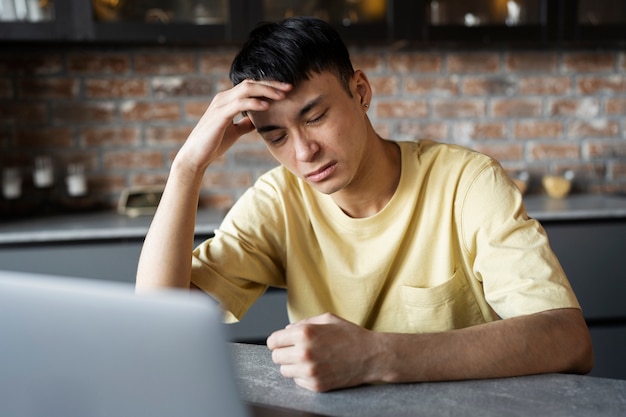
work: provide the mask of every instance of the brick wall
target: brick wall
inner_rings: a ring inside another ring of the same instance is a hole
[[[13,214],[31,210],[43,201],[56,206],[86,208],[96,204],[115,205],[123,187],[164,183],[172,158],[216,92],[229,86],[227,74],[235,48],[213,48],[25,46],[0,50],[0,167],[19,167],[23,178],[23,194],[19,200],[10,202],[0,197],[5,213]],[[512,175],[523,169],[531,173],[530,193],[541,193],[540,178],[544,173],[572,170],[576,173],[575,188],[577,192],[626,192],[626,53],[619,50],[518,51],[498,50],[463,51],[457,50],[398,51],[380,47],[351,49],[355,67],[365,69],[376,92],[369,114],[381,136],[408,141],[423,137],[465,145],[496,157]],[[251,133],[207,171],[201,204],[227,208],[264,171],[276,165],[261,141]],[[72,199],[66,193],[63,178],[66,166],[77,161],[85,166],[90,193],[88,198]],[[56,180],[53,190],[39,190],[32,185],[33,160],[40,155],[51,155],[55,164]]]

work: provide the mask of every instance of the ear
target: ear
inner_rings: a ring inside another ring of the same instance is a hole
[[[353,77],[354,86],[356,93],[356,97],[360,102],[361,105],[368,105],[371,103],[372,95],[372,91],[371,86],[367,77],[362,70],[356,70]]]

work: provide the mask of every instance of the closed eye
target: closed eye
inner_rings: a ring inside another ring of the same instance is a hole
[[[278,145],[283,142],[286,137],[286,134],[282,134],[282,135],[274,137],[264,137],[265,141],[274,146]]]
[[[314,118],[307,121],[307,125],[317,124],[318,123],[326,116],[327,112],[327,110],[326,110],[319,115],[320,116],[314,117]]]

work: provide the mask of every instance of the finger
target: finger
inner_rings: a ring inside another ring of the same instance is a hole
[[[279,348],[272,351],[271,357],[273,362],[278,365],[295,365],[293,364],[303,363],[303,356],[300,352],[296,347],[291,346],[289,347]]]
[[[263,86],[272,88],[286,92],[292,89],[292,85],[284,82],[271,80],[256,80],[248,79],[239,84],[254,86]]]
[[[232,124],[231,128],[233,131],[234,136],[238,138],[254,130],[254,126],[251,120],[247,116]]]
[[[237,94],[243,94],[243,97],[248,97],[275,100],[283,99],[288,91],[291,90],[291,85],[285,83],[266,81],[255,81],[247,80],[236,86],[235,90]]]
[[[290,346],[294,346],[297,340],[293,333],[288,329],[283,329],[274,332],[269,336],[266,342],[267,345],[270,350],[273,350]]]

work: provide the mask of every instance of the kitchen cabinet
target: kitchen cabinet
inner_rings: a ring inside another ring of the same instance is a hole
[[[107,280],[134,283],[137,265],[144,237],[151,220],[151,216],[129,217],[110,212],[96,213],[45,216],[38,218],[27,218],[0,223],[0,270],[20,271],[87,279]],[[273,330],[284,327],[288,322],[286,310],[286,291],[271,288],[257,302],[240,322],[227,327],[231,340],[243,342],[263,342]],[[201,209],[198,214],[198,222],[194,241],[196,245],[212,235],[213,231],[219,224],[224,214],[222,210]]]
[[[427,0],[421,8],[425,10],[424,23],[421,28],[423,40],[433,42],[475,42],[488,43],[505,41],[509,42],[538,43],[550,39],[551,34],[549,30],[556,20],[557,9],[553,1],[535,0],[516,0],[512,1],[470,2],[459,0]]]
[[[0,269],[79,278],[94,279],[134,283],[137,264],[143,240],[139,237],[129,239],[101,239],[81,241],[53,242],[42,242],[0,245]],[[288,322],[286,311],[286,292],[278,289],[268,291],[249,311],[242,321],[227,327],[231,341],[262,343],[271,332],[285,326]],[[196,236],[196,244],[200,243],[207,236]]]
[[[626,362],[623,357],[626,350],[626,273],[623,260],[626,243],[626,217],[616,219],[570,220],[544,221],[543,224],[549,237],[552,248],[558,257],[572,285],[581,305],[593,339],[595,358],[595,365],[591,375],[626,379]]]
[[[293,15],[311,15],[320,17],[332,23],[348,42],[374,42],[399,44],[412,43],[508,44],[541,45],[557,45],[586,42],[620,44],[626,40],[623,28],[626,21],[626,6],[610,0],[418,0],[407,2],[384,0],[315,0],[308,1],[290,0],[144,0],[140,1],[118,0],[47,0],[38,2],[48,5],[47,18],[33,21],[0,11],[0,42],[41,41],[94,43],[191,44],[207,44],[240,43],[259,21],[275,21]],[[3,0],[3,2],[31,2],[36,0]]]
[[[626,24],[626,2],[622,1],[576,0],[560,0],[563,4],[562,11],[561,25],[563,29],[562,36],[564,40],[585,43],[595,43],[613,39],[618,40],[622,42],[626,40],[625,30]]]

